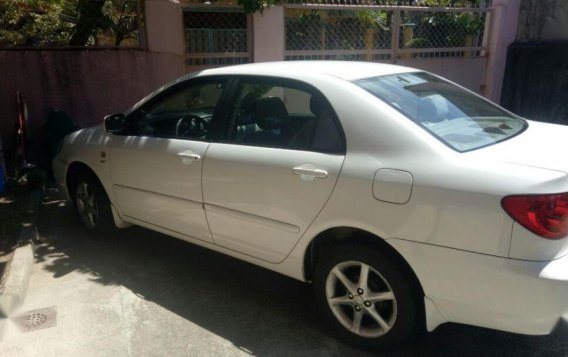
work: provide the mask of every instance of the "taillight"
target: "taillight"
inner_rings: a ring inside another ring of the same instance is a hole
[[[560,194],[534,195],[522,195],[508,196],[502,199],[502,206],[509,215],[517,222],[532,232],[544,238],[551,239],[560,239],[568,236],[568,193]]]

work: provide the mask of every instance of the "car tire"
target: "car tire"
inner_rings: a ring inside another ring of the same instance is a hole
[[[315,301],[326,326],[338,338],[356,347],[374,350],[388,350],[405,343],[414,341],[424,333],[424,305],[421,290],[403,267],[388,255],[364,246],[342,245],[331,248],[321,256],[316,264],[313,282]],[[366,282],[359,280],[365,269],[367,273]]]
[[[86,230],[94,235],[101,233],[105,234],[114,232],[116,228],[113,217],[110,201],[104,189],[98,179],[91,174],[83,172],[79,172],[76,176],[73,181],[71,196],[73,200],[73,204],[77,213],[81,223]]]

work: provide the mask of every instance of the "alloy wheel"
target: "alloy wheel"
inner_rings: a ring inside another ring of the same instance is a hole
[[[86,227],[92,230],[96,229],[99,221],[99,211],[98,207],[95,193],[92,187],[88,183],[83,181],[78,183],[76,190],[76,204],[79,215]]]
[[[358,261],[345,261],[338,264],[331,269],[327,277],[325,286],[327,302],[335,318],[347,329],[353,333],[362,337],[373,338],[383,336],[394,326],[397,316],[397,302],[392,289],[387,281],[379,272],[369,265]]]

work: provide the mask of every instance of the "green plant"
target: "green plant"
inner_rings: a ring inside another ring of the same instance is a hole
[[[469,12],[458,13],[450,12],[436,12],[421,19],[422,25],[428,27],[429,37],[435,43],[436,47],[460,47],[465,45],[466,38],[474,36],[481,33],[485,22],[482,14]]]
[[[124,40],[135,39],[138,26],[137,8],[135,4],[130,2],[108,0],[104,1],[78,0],[62,0],[62,6],[61,17],[64,21],[73,25],[73,32],[68,45],[75,46],[84,46],[93,42],[98,34],[102,32],[106,32],[111,34],[113,38],[106,41],[106,45],[120,46]]]
[[[455,21],[455,25],[460,29],[467,35],[472,36],[478,34],[483,28],[484,22],[479,14],[469,13],[461,13],[456,16]]]
[[[41,45],[46,46],[64,43],[66,39],[69,35],[70,25],[62,21],[59,16],[63,7],[58,2],[50,2],[26,0],[16,0],[10,1],[0,0],[0,45],[5,46],[36,46]]]
[[[429,39],[425,38],[414,38],[405,44],[406,49],[407,48],[428,48],[433,47],[431,42]]]
[[[275,4],[277,0],[238,0],[237,3],[242,6],[244,11],[247,13],[253,13],[259,11],[257,12],[263,13],[264,7],[269,7]]]
[[[83,46],[96,44],[97,36],[103,34],[103,45],[111,45],[118,46],[127,40],[135,40],[138,27],[138,9],[135,3],[115,0],[98,1],[86,0],[51,0],[47,1],[31,0],[0,0],[0,46],[23,46],[27,47],[42,46]]]
[[[364,10],[362,11],[355,11],[356,17],[365,25],[370,28],[376,29],[380,29],[385,31],[389,31],[389,22],[388,13],[385,11],[380,11]]]
[[[479,6],[484,0],[425,0],[419,2],[423,5],[430,7],[460,7],[475,6]]]
[[[298,21],[301,25],[306,26],[316,23],[319,24],[321,20],[321,16],[320,11],[312,9],[308,14],[303,13],[298,17]]]

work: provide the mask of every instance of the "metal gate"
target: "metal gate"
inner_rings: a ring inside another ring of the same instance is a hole
[[[396,6],[374,5],[375,1],[354,0],[340,4],[334,0],[318,0],[317,4],[310,1],[287,0],[285,7],[286,44],[285,60],[307,60],[324,59],[387,62],[395,63],[401,59],[432,58],[481,57],[485,56],[490,14],[490,9],[486,7],[460,7],[438,8],[419,6]]]
[[[184,6],[185,58],[186,71],[190,72],[206,68],[245,63],[251,62],[250,27],[250,17],[237,7],[205,7],[197,5]]]

